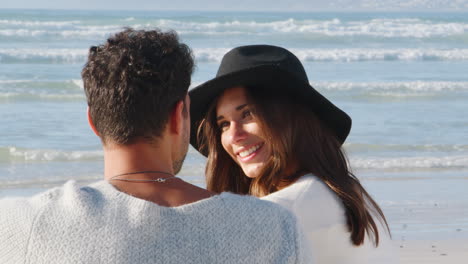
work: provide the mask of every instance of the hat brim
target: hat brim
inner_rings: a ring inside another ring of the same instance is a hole
[[[351,129],[351,119],[347,114],[337,107],[312,87],[309,83],[299,79],[291,73],[273,65],[260,65],[217,77],[202,84],[190,90],[189,93],[191,101],[190,107],[191,117],[191,131],[190,142],[193,147],[199,151],[202,155],[207,156],[208,153],[204,153],[200,151],[197,137],[198,126],[205,116],[212,102],[227,89],[238,86],[258,86],[267,87],[272,90],[280,91],[284,91],[295,98],[311,107],[311,108],[330,130],[334,132],[341,143],[345,141]]]

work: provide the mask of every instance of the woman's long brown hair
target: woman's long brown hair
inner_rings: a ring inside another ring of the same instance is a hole
[[[354,245],[362,245],[366,234],[373,234],[375,247],[379,242],[379,234],[377,226],[371,214],[377,215],[385,224],[388,231],[388,226],[382,211],[377,204],[366,191],[349,168],[346,156],[337,138],[317,117],[312,110],[312,106],[307,106],[307,102],[298,103],[302,98],[296,98],[259,87],[245,89],[253,116],[257,119],[262,129],[266,142],[271,145],[272,154],[259,176],[253,179],[247,177],[240,168],[221,146],[221,133],[216,122],[216,113],[217,99],[212,103],[205,119],[201,123],[197,133],[202,152],[209,153],[206,170],[207,189],[218,193],[226,191],[241,194],[248,194],[260,197],[267,195],[279,190],[279,186],[292,183],[306,173],[311,173],[319,178],[339,197],[346,211],[347,225],[351,235],[351,240]]]

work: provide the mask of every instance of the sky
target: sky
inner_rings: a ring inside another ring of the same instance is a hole
[[[236,11],[240,10],[245,11],[374,11],[440,11],[444,10],[451,11],[468,11],[468,0],[288,0],[290,1],[282,0],[0,0],[0,8],[57,9],[114,10],[192,10],[214,11],[217,10],[230,11],[228,10]]]

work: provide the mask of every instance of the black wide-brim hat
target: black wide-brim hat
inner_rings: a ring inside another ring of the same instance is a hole
[[[211,103],[227,89],[238,86],[259,87],[270,89],[276,92],[283,92],[292,98],[296,98],[298,103],[303,103],[309,106],[318,117],[337,137],[343,145],[351,129],[351,118],[312,87],[309,82],[305,71],[299,59],[293,54],[284,48],[267,45],[251,45],[234,48],[224,55],[215,78],[204,83],[194,88],[189,91],[191,102],[191,133],[190,142],[192,146],[205,156],[209,153],[200,152],[197,136],[198,126],[207,113]]]

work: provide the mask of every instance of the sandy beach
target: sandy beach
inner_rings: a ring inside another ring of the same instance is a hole
[[[363,178],[362,182],[379,202],[385,214],[391,230],[393,242],[402,264],[443,263],[458,264],[465,263],[468,258],[468,200],[465,193],[466,185],[463,172],[443,172],[429,171],[424,173],[414,174],[419,176],[414,178],[398,177],[395,173],[389,172],[380,175],[387,180],[376,180],[370,176],[376,172],[360,173]],[[438,181],[439,177],[443,177],[444,181]]]
[[[396,241],[395,245],[398,246],[401,260],[401,264],[417,264],[421,263],[428,264],[462,264],[467,262],[468,256],[468,239],[454,239],[452,240],[417,240],[400,242]]]

